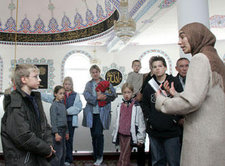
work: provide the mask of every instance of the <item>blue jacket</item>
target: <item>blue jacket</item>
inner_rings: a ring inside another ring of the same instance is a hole
[[[72,126],[77,127],[78,127],[78,114],[81,112],[82,108],[82,102],[81,102],[79,94],[75,92],[72,92],[68,98],[66,100],[67,115],[71,115],[72,117]],[[46,102],[51,103],[53,103],[54,97],[52,94],[41,93],[41,99]],[[71,121],[71,119],[67,117],[67,121]]]
[[[68,131],[67,118],[67,113],[65,105],[62,102],[64,101],[57,101],[55,100],[52,104],[50,108],[50,116],[52,128],[52,133],[54,134],[59,132],[59,128],[63,128],[66,129],[66,133],[70,132]]]
[[[95,80],[92,80],[88,82],[87,83],[83,94],[85,99],[87,102],[85,107],[83,111],[83,120],[82,124],[85,128],[86,127],[92,128],[93,122],[93,107],[97,105],[98,104],[97,97],[93,95],[93,81]],[[111,84],[110,85],[110,89],[111,93],[104,93],[107,97],[106,102],[107,100],[107,104],[105,106],[101,107],[99,107],[100,118],[104,129],[109,129],[111,120],[111,101],[113,101],[117,96],[115,90]],[[102,79],[101,81],[103,81]]]

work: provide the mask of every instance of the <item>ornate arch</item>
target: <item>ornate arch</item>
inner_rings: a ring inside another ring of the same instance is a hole
[[[93,59],[93,57],[87,52],[80,50],[73,50],[71,51],[65,55],[65,56],[62,61],[61,68],[61,83],[63,83],[64,75],[64,69],[66,60],[72,55],[78,53],[82,54],[88,57],[90,60],[91,62]]]
[[[172,62],[169,56],[168,57],[168,53],[167,55],[164,51],[157,49],[151,49],[147,51],[146,51],[141,55],[140,56],[138,59],[141,61],[143,57],[147,55],[147,54],[154,53],[158,54],[162,56],[166,59],[167,63],[167,67],[170,75],[171,74],[172,74],[173,69],[172,66]]]

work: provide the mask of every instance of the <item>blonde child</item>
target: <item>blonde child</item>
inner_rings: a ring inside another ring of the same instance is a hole
[[[132,66],[133,72],[128,73],[128,76],[126,82],[132,85],[134,88],[133,96],[136,97],[136,100],[139,99],[140,92],[143,82],[143,74],[140,74],[139,72],[141,68],[141,64],[140,60],[135,60],[132,62]]]
[[[4,115],[2,119],[1,128],[1,135],[3,150],[4,157],[6,166],[19,166],[23,165],[32,166],[49,166],[50,164],[48,161],[51,157],[55,151],[53,150],[52,143],[51,129],[47,121],[45,113],[42,104],[39,92],[31,91],[38,89],[41,80],[39,77],[39,70],[36,66],[28,64],[23,64],[16,67],[14,76],[15,80],[16,90],[12,91],[10,95],[10,100],[5,100],[5,107],[5,111]]]
[[[64,101],[63,101],[67,110],[67,122],[69,133],[69,138],[70,139],[66,140],[66,155],[65,164],[66,166],[71,164],[73,161],[73,154],[72,156],[73,148],[73,141],[75,128],[79,127],[78,126],[78,114],[81,112],[82,108],[82,103],[80,99],[80,95],[76,92],[73,89],[73,81],[71,77],[65,77],[63,82],[63,86],[65,90]],[[52,103],[54,98],[53,95],[42,93],[42,100]]]
[[[64,98],[64,94],[65,92],[64,88],[61,86],[59,85],[55,87],[54,92],[55,99],[51,106],[50,111],[50,115],[52,128],[53,140],[53,146],[56,151],[57,161],[56,159],[51,162],[51,165],[54,166],[64,166],[66,154],[66,140],[70,139],[69,138],[69,133],[67,123],[67,113],[66,108],[63,102]]]
[[[93,152],[95,161],[94,165],[99,165],[103,162],[103,158],[104,140],[103,130],[108,130],[110,126],[111,118],[111,101],[112,101],[116,98],[116,94],[115,90],[111,84],[110,84],[109,88],[110,89],[103,93],[99,91],[97,93],[96,88],[99,82],[103,81],[103,80],[100,76],[100,69],[97,65],[93,65],[90,69],[90,73],[92,78],[93,79],[88,82],[87,83],[83,94],[87,103],[84,109],[83,114],[84,112],[83,119],[83,126],[85,127],[89,127],[91,132],[93,148]],[[98,101],[106,101],[106,105],[105,105],[101,107],[98,106]]]
[[[120,148],[120,155],[119,160],[117,164],[117,166],[129,166],[130,164],[130,158],[132,147],[132,145],[141,146],[143,146],[145,139],[146,132],[145,131],[145,125],[142,110],[139,104],[132,98],[134,90],[133,86],[129,83],[125,83],[122,87],[123,102],[117,106],[116,113],[116,120],[113,132],[113,143],[118,144],[119,142]]]

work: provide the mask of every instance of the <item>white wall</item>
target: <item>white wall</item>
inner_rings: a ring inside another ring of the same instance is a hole
[[[143,53],[149,50],[154,49],[161,50],[165,52],[170,58],[172,62],[173,74],[175,75],[176,73],[174,68],[176,61],[179,57],[179,49],[177,45],[165,45],[143,46],[129,46],[124,49],[118,53],[107,53],[106,47],[96,47],[96,53],[93,53],[94,47],[78,47],[71,45],[66,45],[62,46],[17,46],[17,59],[22,58],[26,59],[27,58],[33,59],[35,58],[39,59],[44,58],[47,60],[50,59],[54,59],[53,65],[55,69],[54,73],[55,77],[54,80],[55,84],[61,84],[61,69],[62,59],[70,52],[74,50],[81,50],[86,52],[96,59],[100,67],[107,66],[109,67],[112,63],[116,63],[118,67],[119,66],[125,67],[125,73],[131,72],[131,64],[132,60],[139,58]],[[14,58],[14,46],[4,45],[0,45],[0,56],[3,61],[3,89],[8,88],[10,80],[10,72],[11,62]],[[82,117],[82,113],[80,113],[79,118],[79,122],[80,126],[75,132],[75,141],[74,150],[83,151],[92,151],[92,147],[90,134],[90,130],[81,126]],[[104,131],[105,139],[105,151],[115,151],[114,145],[111,142],[112,126],[109,131]],[[225,46],[225,41],[217,41],[216,47],[221,58],[225,55],[224,44]],[[49,120],[49,110],[50,104],[43,102],[44,108]],[[112,103],[112,112],[117,104],[117,103],[121,101],[121,95]],[[4,115],[3,114],[2,104],[0,104],[0,116]],[[74,80],[75,85],[78,80]],[[2,151],[1,146],[0,147],[0,151]],[[113,118],[114,120],[114,113]],[[113,125],[113,119],[112,122]]]

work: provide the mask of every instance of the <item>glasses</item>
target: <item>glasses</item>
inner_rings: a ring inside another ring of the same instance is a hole
[[[37,76],[28,76],[34,78],[38,80],[40,80],[40,79],[39,75],[35,75]]]

